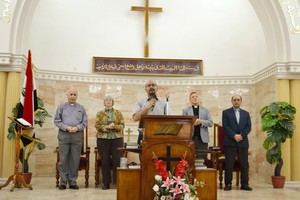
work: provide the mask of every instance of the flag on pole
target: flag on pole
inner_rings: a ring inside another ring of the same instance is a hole
[[[28,54],[28,59],[26,71],[24,78],[20,100],[20,104],[18,112],[18,117],[16,118],[22,118],[28,122],[33,126],[34,126],[34,116],[35,114],[38,110],[38,105],[37,94],[35,84],[34,74],[31,61],[31,52],[29,49]],[[22,148],[26,148],[30,146],[34,143],[35,139],[35,138],[33,130],[27,130],[22,132],[21,139],[21,146]]]

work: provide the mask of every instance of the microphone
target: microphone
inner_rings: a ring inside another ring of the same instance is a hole
[[[153,99],[158,100],[157,95],[153,95],[151,99]],[[153,111],[155,105],[152,105],[151,111]]]

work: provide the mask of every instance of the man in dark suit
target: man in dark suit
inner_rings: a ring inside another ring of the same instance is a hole
[[[240,108],[242,101],[242,97],[239,95],[233,95],[231,101],[233,106],[228,109],[223,111],[222,116],[222,123],[225,133],[224,138],[225,160],[225,186],[224,190],[227,191],[231,190],[231,185],[234,163],[236,155],[237,155],[239,162],[241,174],[241,189],[244,190],[250,191],[253,189],[249,187],[248,166],[248,152],[249,146],[248,135],[251,130],[251,121],[250,116],[248,112]]]

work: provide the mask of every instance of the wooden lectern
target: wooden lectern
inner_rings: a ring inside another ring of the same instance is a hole
[[[14,174],[10,176],[6,182],[2,185],[0,185],[0,189],[7,186],[12,180],[13,182],[13,184],[10,190],[11,192],[17,186],[25,186],[23,187],[28,188],[31,190],[33,189],[31,185],[26,183],[25,182],[23,176],[23,175],[18,172],[19,166],[20,147],[20,140],[22,132],[22,130],[34,129],[33,128],[32,126],[27,126],[19,122],[17,119],[9,117],[11,120],[17,124],[17,131],[16,146],[16,150],[15,165],[15,169]]]
[[[181,155],[186,152],[186,159],[191,166],[194,167],[195,161],[195,150],[194,143],[192,139],[193,126],[195,118],[192,116],[167,116],[148,115],[142,116],[143,132],[142,150],[141,163],[141,169],[118,169],[117,194],[117,200],[153,200],[155,196],[155,192],[152,189],[155,183],[155,177],[158,173],[152,160],[153,153],[166,163],[167,167],[172,169],[180,160]],[[203,170],[194,170],[194,176],[200,181],[205,181],[208,185],[204,188],[199,188],[197,189],[199,200],[216,200],[217,196],[216,169],[205,169]],[[126,149],[122,149],[122,151],[126,151]],[[132,151],[132,149],[128,149],[128,151]]]
[[[155,168],[154,164],[152,160],[153,153],[166,162],[168,170],[170,170],[181,160],[180,158],[183,153],[187,152],[186,160],[188,161],[189,165],[194,166],[195,160],[195,150],[194,143],[192,140],[192,134],[193,126],[195,118],[192,116],[167,116],[147,115],[142,117],[142,122],[144,129],[144,139],[142,142],[142,157],[141,168],[142,172],[141,189],[141,199],[154,199],[155,194],[152,188],[156,182],[154,178],[158,173]]]

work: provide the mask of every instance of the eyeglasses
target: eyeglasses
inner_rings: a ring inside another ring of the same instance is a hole
[[[156,87],[158,85],[154,84],[148,84],[145,86],[149,87],[153,86],[151,87]]]
[[[239,99],[234,99],[231,101],[242,101]]]

